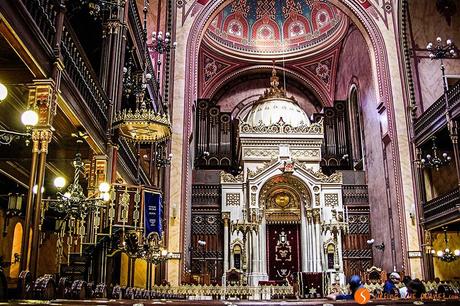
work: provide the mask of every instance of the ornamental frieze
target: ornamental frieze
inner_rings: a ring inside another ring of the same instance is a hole
[[[292,158],[299,159],[306,159],[319,158],[320,156],[320,150],[318,149],[307,149],[303,150],[292,150],[291,152]]]
[[[342,173],[340,172],[336,172],[329,176],[325,174],[320,170],[316,171],[308,166],[310,165],[309,164],[303,163],[298,163],[303,170],[310,174],[318,180],[323,183],[336,183],[341,184],[342,182]]]
[[[276,159],[268,162],[265,162],[260,166],[253,170],[248,169],[248,178],[253,178],[260,174],[273,165],[278,162]]]
[[[277,157],[279,153],[279,151],[275,149],[245,149],[244,152],[244,157],[249,157],[268,158],[273,159]]]
[[[310,125],[302,125],[297,127],[293,127],[290,125],[285,123],[281,120],[277,123],[267,126],[261,122],[256,126],[246,123],[240,124],[240,133],[265,134],[289,134],[312,135],[323,135],[323,123],[322,118],[320,122],[314,123]]]
[[[243,173],[238,174],[240,175],[235,176],[231,174],[224,171],[221,171],[220,176],[220,182],[223,183],[242,183],[244,178],[243,177]]]

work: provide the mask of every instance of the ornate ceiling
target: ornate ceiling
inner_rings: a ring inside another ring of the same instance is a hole
[[[326,1],[316,0],[234,0],[217,12],[205,33],[204,42],[210,47],[229,56],[254,60],[284,58],[284,59],[295,58],[311,55],[331,46],[342,39],[348,27],[348,18],[334,6]]]

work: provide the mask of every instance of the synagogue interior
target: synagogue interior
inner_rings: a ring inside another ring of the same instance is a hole
[[[460,1],[451,0],[1,0],[0,13],[0,302],[37,301],[76,305],[82,301],[120,301],[124,302],[198,304],[289,301],[357,300],[356,291],[364,288],[370,298],[383,304],[420,302],[456,305],[460,297],[460,150],[458,138],[460,115]]]

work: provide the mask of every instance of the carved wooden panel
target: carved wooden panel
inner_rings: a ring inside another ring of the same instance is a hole
[[[342,245],[343,243],[343,251],[344,269],[345,275],[359,275],[361,271],[364,271],[372,266],[373,262],[372,251],[372,246],[366,242],[371,239],[370,220],[367,185],[344,185],[342,188],[342,195],[344,207],[347,211],[347,219],[349,228],[348,233],[344,235]]]

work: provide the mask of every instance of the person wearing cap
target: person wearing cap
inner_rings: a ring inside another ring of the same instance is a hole
[[[397,284],[399,284],[401,278],[399,274],[396,272],[391,272],[387,280],[384,285],[384,294],[393,296],[395,295],[399,296],[399,289],[397,288]]]

